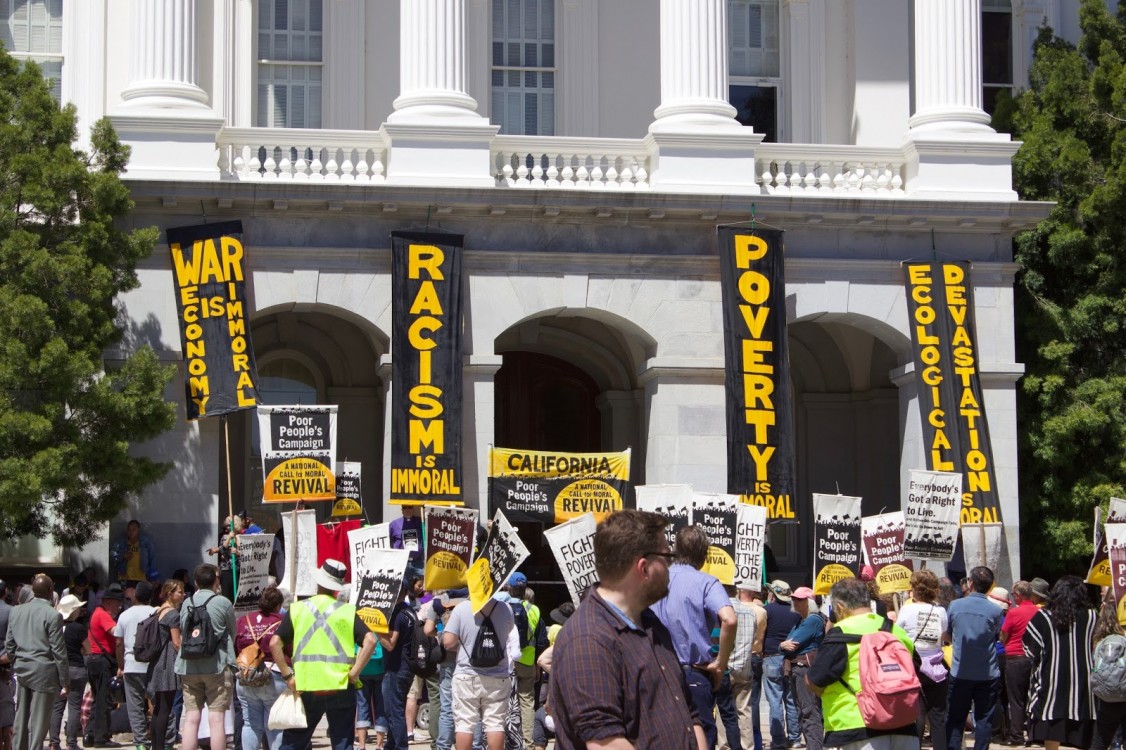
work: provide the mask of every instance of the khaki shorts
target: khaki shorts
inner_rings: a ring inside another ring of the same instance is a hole
[[[201,711],[205,703],[210,711],[225,711],[231,706],[232,686],[232,675],[227,669],[218,674],[188,675],[182,677],[183,706],[185,711]]]
[[[419,676],[415,676],[409,689],[407,697],[409,699],[413,699],[417,700],[421,698],[422,693],[425,681]]]
[[[472,673],[454,673],[452,681],[452,701],[456,733],[473,733],[476,725],[480,722],[485,732],[505,732],[505,721],[508,711],[509,696],[511,691],[511,678],[483,676]]]

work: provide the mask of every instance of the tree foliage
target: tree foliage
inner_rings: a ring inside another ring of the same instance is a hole
[[[1011,108],[1011,131],[1024,142],[1014,161],[1014,180],[1023,199],[1056,202],[1047,220],[1017,238],[1017,259],[1022,267],[1016,296],[1018,355],[1028,368],[1018,398],[1020,441],[1022,544],[1028,574],[1083,573],[1090,556],[1093,509],[1113,495],[1126,498],[1126,209],[1126,3],[1117,18],[1109,14],[1104,0],[1084,0],[1080,10],[1082,40],[1075,48],[1043,29],[1035,46],[1029,89],[1016,97]]]
[[[126,345],[117,296],[138,286],[136,264],[150,254],[159,234],[153,228],[122,232],[116,223],[134,207],[128,191],[119,178],[129,156],[106,120],[92,128],[90,152],[75,150],[76,120],[74,106],[58,107],[37,65],[21,65],[0,49],[0,519],[0,537],[51,536],[62,545],[80,545],[97,536],[99,524],[114,517],[133,494],[162,477],[168,466],[130,454],[130,445],[156,436],[174,424],[175,408],[162,397],[172,369],[161,365],[150,348],[142,348],[111,369],[102,364],[107,350]]]

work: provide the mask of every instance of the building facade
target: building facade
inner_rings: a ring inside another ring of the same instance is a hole
[[[861,495],[866,514],[901,508],[909,469],[926,466],[901,262],[929,258],[972,260],[980,367],[1005,527],[1004,580],[1020,569],[1015,392],[1023,368],[1014,355],[1012,236],[1046,215],[1045,205],[1020,201],[1012,186],[1011,160],[1019,144],[991,129],[987,112],[1000,90],[1026,79],[1032,40],[1042,22],[1075,37],[1076,0],[159,0],[6,0],[12,48],[55,66],[61,100],[77,104],[83,130],[105,115],[133,150],[127,178],[137,203],[129,224],[163,228],[228,219],[243,220],[253,299],[251,330],[264,403],[336,403],[340,409],[338,459],[362,461],[368,519],[395,515],[388,506],[391,288],[390,231],[436,228],[464,234],[464,453],[467,501],[484,507],[488,446],[570,450],[632,450],[634,483],[690,483],[700,491],[726,492],[724,358],[716,225],[749,220],[785,229],[787,311],[796,424],[799,508],[809,509],[813,491]],[[139,450],[174,462],[174,469],[107,530],[112,536],[133,516],[159,536],[162,573],[200,562],[230,504],[276,529],[277,509],[260,504],[262,476],[250,411],[228,419],[187,422]],[[140,270],[142,286],[125,298],[129,347],[148,344],[181,370],[167,397],[183,401],[183,372],[169,252],[161,245]],[[778,524],[768,537],[782,569],[809,578],[812,524]],[[104,544],[60,556],[48,543],[26,541],[12,554],[17,562],[105,563]]]

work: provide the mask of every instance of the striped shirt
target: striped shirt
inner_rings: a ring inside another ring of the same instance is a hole
[[[741,682],[749,681],[751,676],[751,655],[758,652],[761,656],[762,645],[765,633],[766,615],[763,607],[734,599],[730,600],[737,617],[737,626],[735,642],[729,660],[729,669],[733,680]]]
[[[1089,683],[1092,654],[1092,642],[1097,616],[1094,610],[1085,609],[1076,612],[1076,621],[1067,631],[1059,632],[1047,610],[1041,610],[1029,622],[1022,641],[1025,653],[1033,661],[1028,712],[1031,718],[1042,721],[1065,719],[1088,721],[1095,718]]]

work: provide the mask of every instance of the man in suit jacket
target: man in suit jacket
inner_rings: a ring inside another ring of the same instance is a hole
[[[68,682],[68,663],[62,632],[62,616],[50,605],[54,586],[51,578],[44,574],[38,574],[33,578],[31,586],[34,598],[11,611],[6,638],[5,653],[18,681],[17,708],[14,731],[14,750],[39,750],[47,733],[56,697],[66,694]]]

